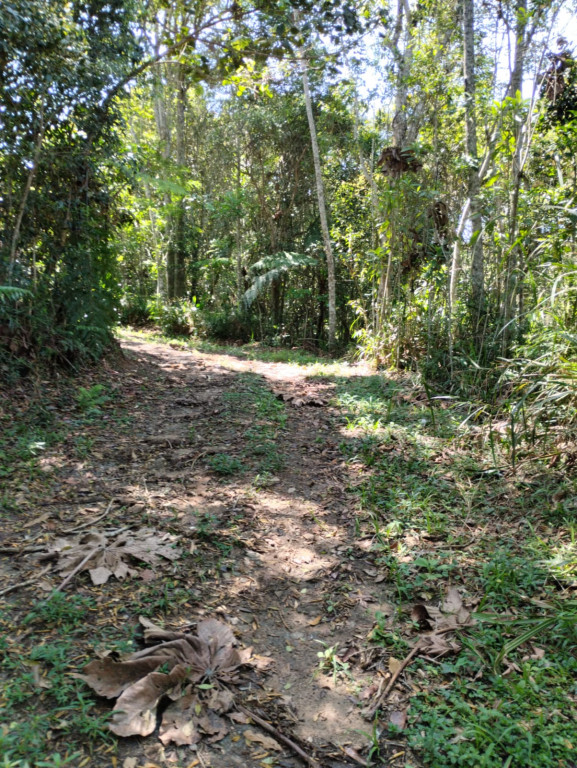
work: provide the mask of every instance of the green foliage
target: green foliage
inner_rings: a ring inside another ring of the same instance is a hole
[[[222,342],[233,341],[241,342],[249,340],[251,332],[249,323],[246,314],[237,311],[229,310],[222,310],[220,311],[203,311],[200,317],[200,328],[204,336],[210,339]]]
[[[274,283],[279,281],[280,277],[287,272],[298,267],[309,266],[316,266],[317,260],[309,255],[284,252],[265,257],[251,266],[251,273],[254,275],[252,285],[244,294],[243,301],[246,307],[250,307],[263,292]]]
[[[105,405],[110,399],[105,386],[101,384],[96,384],[89,388],[79,387],[76,397],[76,401],[79,409],[88,416],[93,416],[101,412],[101,406]]]
[[[70,595],[60,592],[53,592],[48,598],[38,603],[24,618],[24,624],[43,624],[53,627],[60,627],[64,632],[73,630],[86,623],[86,615],[89,610],[94,607],[94,601],[90,598],[77,595]]]
[[[436,768],[453,765],[475,768],[480,765],[497,768],[507,765],[511,768],[555,768],[570,760],[577,734],[573,704],[568,706],[566,691],[572,687],[572,679],[576,671],[575,660],[566,655],[559,655],[546,663],[535,661],[523,662],[519,671],[506,678],[499,675],[477,681],[474,686],[465,684],[454,665],[449,665],[444,675],[446,685],[411,698],[412,722],[409,734],[409,743],[422,756],[424,764]]]
[[[4,286],[0,285],[0,301],[6,301],[11,299],[18,300],[26,297],[31,296],[31,293],[25,289],[14,286]]]
[[[8,645],[3,650],[2,670],[9,680],[3,687],[2,704],[0,708],[3,724],[0,728],[0,753],[5,759],[5,764],[15,768],[25,768],[29,766],[44,766],[50,768],[67,765],[77,765],[83,752],[73,751],[51,753],[51,742],[55,732],[62,735],[72,734],[77,742],[86,739],[98,741],[108,741],[110,737],[107,725],[109,714],[98,715],[93,712],[94,702],[84,696],[82,682],[70,676],[71,643],[65,637],[57,643],[37,643],[27,655]],[[30,706],[36,707],[40,694],[47,709],[44,714],[30,714]],[[52,622],[56,612],[51,609],[49,617],[44,610],[38,613],[39,618]],[[43,686],[39,694],[38,677],[42,671]],[[62,618],[63,613],[60,607],[58,612]]]
[[[157,299],[149,302],[147,306],[148,319],[153,322],[166,334],[176,336],[189,336],[194,334],[198,323],[197,315],[198,309],[195,303],[184,299],[180,300],[175,299],[170,301],[164,301]]]
[[[238,458],[222,453],[218,453],[208,458],[207,462],[212,471],[217,474],[227,476],[236,474],[243,471],[243,464]]]
[[[119,180],[119,167],[111,160],[118,146],[116,129],[117,113],[112,105],[102,106],[103,95],[140,54],[131,29],[134,10],[133,4],[96,2],[87,15],[77,3],[46,3],[35,0],[15,0],[0,7],[2,39],[0,46],[0,100],[5,107],[1,116],[4,141],[0,149],[0,228],[4,233],[0,250],[0,283],[5,286],[0,303],[0,349],[8,366],[23,368],[22,362],[70,364],[79,358],[97,358],[111,343],[109,328],[114,319],[115,259],[109,243],[115,215],[115,187]]]

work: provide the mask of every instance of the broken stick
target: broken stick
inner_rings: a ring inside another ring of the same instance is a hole
[[[254,713],[242,705],[237,705],[238,709],[254,721],[258,725],[269,732],[279,741],[287,746],[312,768],[320,768],[318,761],[309,755],[297,744],[279,731],[267,721]]]
[[[104,513],[98,517],[90,521],[84,523],[78,526],[66,530],[62,533],[68,534],[77,532],[93,525],[101,520],[108,515],[113,505],[117,498],[112,498],[109,503]]]
[[[420,639],[392,675],[387,685],[383,691],[378,697],[377,700],[371,709],[367,710],[366,717],[370,719],[373,719],[377,711],[392,689],[400,675],[417,654],[421,646]]]
[[[90,551],[74,569],[70,573],[56,589],[57,592],[62,591],[65,586],[73,579],[75,575],[81,571],[82,569],[97,552],[101,551],[105,547],[99,546]]]
[[[379,694],[375,703],[371,708],[365,711],[365,716],[369,719],[373,719],[376,713],[392,689],[400,675],[424,646],[422,641],[426,639],[426,635],[417,640],[416,644],[408,655],[403,660],[400,665],[392,675],[386,687],[381,694]],[[457,631],[473,625],[469,623],[456,627],[448,627],[436,630],[432,634],[439,635]]]
[[[37,580],[46,574],[51,568],[51,565],[45,568],[33,578],[26,581],[15,584],[0,591],[0,596],[6,595],[15,590],[22,587],[30,586],[37,582]]]

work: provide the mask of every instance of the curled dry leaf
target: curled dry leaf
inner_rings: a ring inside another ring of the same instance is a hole
[[[227,734],[227,727],[220,715],[230,711],[234,703],[233,693],[227,689],[219,689],[217,684],[239,682],[241,666],[262,667],[273,660],[252,656],[251,648],[237,649],[235,637],[229,627],[212,618],[198,623],[196,634],[166,631],[141,617],[144,628],[144,638],[149,647],[135,653],[123,662],[106,658],[90,662],[77,677],[83,680],[99,695],[109,698],[117,698],[109,728],[118,736],[149,735],[156,728],[158,702],[167,698],[172,701],[164,712],[159,736],[163,743],[194,744],[204,736],[210,741],[219,740]],[[213,686],[207,691],[194,686],[200,682]]]
[[[436,632],[441,631],[445,632],[451,629],[458,629],[461,627],[471,625],[473,621],[470,613],[463,605],[462,599],[457,589],[452,587],[439,607],[422,604],[418,604],[413,606],[411,614],[413,619],[419,623],[419,627],[423,630],[431,629]]]
[[[175,547],[176,537],[150,529],[144,528],[133,532],[126,532],[111,539],[98,532],[93,531],[74,537],[56,539],[49,548],[47,555],[59,558],[55,569],[64,576],[70,575],[90,552],[95,551],[81,569],[88,570],[94,585],[103,585],[112,576],[120,580],[141,574],[138,569],[129,565],[133,560],[154,566],[159,565],[163,560],[174,561],[180,557],[180,550]]]
[[[268,750],[283,751],[283,747],[274,739],[259,732],[252,729],[246,729],[243,734],[246,741],[249,746],[255,743]]]
[[[396,710],[389,713],[389,723],[394,726],[401,730],[405,728],[407,721],[407,710]]]

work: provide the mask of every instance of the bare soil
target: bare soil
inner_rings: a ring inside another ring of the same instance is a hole
[[[98,611],[87,618],[96,628],[137,629],[139,612],[152,605],[151,616],[173,630],[212,616],[231,625],[241,645],[274,659],[272,670],[246,689],[244,702],[326,767],[365,764],[372,724],[362,717],[362,707],[373,695],[386,667],[378,649],[368,652],[366,640],[376,613],[391,614],[386,586],[365,563],[366,544],[355,535],[355,511],[346,489],[351,479],[338,447],[341,437],[336,417],[329,404],[331,384],[308,380],[299,366],[243,360],[232,356],[188,351],[165,344],[131,340],[122,342],[124,356],[98,373],[115,389],[114,412],[129,416],[127,429],[106,410],[89,428],[91,448],[81,459],[73,450],[46,451],[40,463],[41,480],[18,489],[22,515],[4,538],[9,550],[17,539],[38,544],[100,516],[114,498],[114,506],[101,525],[146,526],[176,534],[186,556],[172,566],[147,571],[146,580],[110,581],[102,587],[91,586],[87,573],[77,575],[67,592],[95,597]],[[90,765],[248,767],[276,765],[286,768],[303,764],[290,748],[274,754],[242,737],[247,726],[239,725],[220,743],[163,748],[156,737],[119,739],[117,754],[108,744],[93,748]],[[243,456],[247,430],[259,424],[242,399],[247,373],[257,375],[261,384],[286,401],[287,425],[277,433],[275,448],[282,457],[282,468],[259,479],[251,469],[225,478],[214,472],[209,461],[214,455]],[[37,575],[39,566],[9,557],[0,559],[4,585]],[[58,578],[49,574],[17,597],[24,612],[57,586]],[[320,668],[319,653],[336,648],[342,666]],[[87,638],[76,662],[79,667],[103,647]],[[380,755],[405,754],[394,740]],[[26,648],[26,632],[14,636]],[[111,706],[102,701],[101,712]]]

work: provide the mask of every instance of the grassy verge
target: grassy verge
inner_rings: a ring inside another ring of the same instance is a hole
[[[185,349],[197,349],[198,351],[215,354],[228,354],[243,360],[257,360],[262,362],[285,363],[307,366],[317,364],[320,359],[318,355],[299,348],[272,347],[256,342],[240,346],[234,345],[220,344],[206,340],[192,337],[176,337],[167,335],[156,329],[135,329],[127,327],[119,327],[116,331],[118,338],[147,340],[163,342]],[[322,360],[328,361],[328,358]]]
[[[395,604],[395,619],[378,621],[371,639],[391,656],[403,659],[418,634],[413,605],[441,599],[449,586],[457,586],[474,611],[476,626],[460,633],[460,652],[441,659],[419,659],[410,666],[411,695],[405,736],[419,764],[441,768],[450,765],[478,768],[558,768],[571,765],[577,745],[577,601],[572,598],[577,572],[577,527],[576,480],[569,467],[561,470],[533,461],[514,471],[506,463],[506,445],[491,445],[478,430],[459,427],[464,419],[457,409],[432,410],[428,398],[403,382],[376,375],[367,377],[335,377],[343,438],[341,445],[352,478],[350,489],[357,503],[356,535],[373,537],[369,558],[391,586]]]

